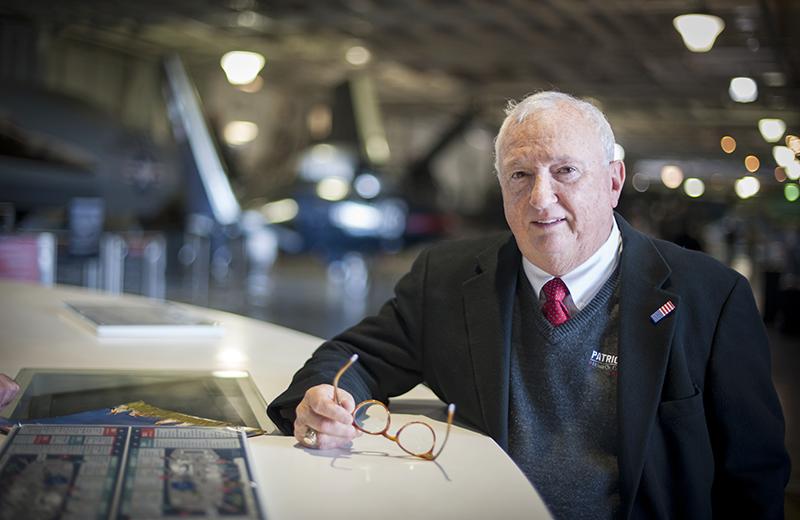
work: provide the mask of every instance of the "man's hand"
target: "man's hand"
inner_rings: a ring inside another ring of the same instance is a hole
[[[359,433],[353,425],[352,413],[355,408],[355,402],[351,394],[340,388],[336,391],[340,401],[337,405],[333,398],[333,385],[323,384],[310,388],[296,409],[296,419],[294,423],[294,436],[302,444],[308,447],[323,449],[342,447],[348,445]],[[310,442],[306,432],[309,427],[316,431],[316,442]]]
[[[0,410],[10,403],[14,398],[19,390],[19,386],[15,381],[4,374],[0,374]]]

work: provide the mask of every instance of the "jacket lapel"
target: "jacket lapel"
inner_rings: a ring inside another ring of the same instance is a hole
[[[663,289],[671,270],[650,239],[632,228],[624,219],[616,215],[623,239],[620,272],[620,304],[618,404],[618,460],[620,476],[620,491],[623,519],[629,516],[642,473],[647,440],[655,420],[677,316],[680,311],[679,296]],[[669,300],[678,308],[654,325],[649,316]]]
[[[488,248],[477,257],[476,275],[463,283],[463,290],[466,324],[479,401],[487,431],[503,449],[507,448],[508,434],[509,370],[512,309],[521,255],[512,237],[500,245]]]

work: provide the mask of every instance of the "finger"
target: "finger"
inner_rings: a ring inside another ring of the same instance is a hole
[[[316,447],[314,446],[309,446],[306,441],[305,436],[307,426],[301,423],[297,420],[295,420],[294,427],[294,438],[300,443],[309,447]]]
[[[353,424],[353,420],[351,415],[347,415],[348,423],[341,423],[315,413],[305,400],[298,405],[296,412],[296,419],[294,424],[295,430],[295,435],[300,441],[305,434],[306,427],[309,426],[324,434],[351,439],[359,434]]]
[[[15,381],[4,374],[0,374],[0,391],[14,395],[19,390],[19,386]]]
[[[307,419],[306,424],[314,429],[320,434],[329,436],[345,438],[349,440],[355,437],[357,431],[353,425],[340,423],[320,416],[312,415]]]
[[[310,388],[306,392],[301,403],[307,405],[321,415],[329,416],[333,419],[336,419],[338,410],[337,411],[338,404],[334,399],[334,389],[332,385],[322,384]],[[339,416],[341,422],[345,422],[343,416]]]
[[[324,434],[337,437],[343,437],[351,440],[356,434],[356,430],[352,424],[352,417],[348,415],[349,422],[345,423],[338,422],[326,417],[316,414],[313,410],[309,409],[303,413],[298,414],[297,419],[297,425],[301,426],[310,426],[318,432]],[[302,433],[306,432],[303,428]]]
[[[11,402],[19,391],[19,385],[15,382],[12,379],[5,388],[0,388],[0,404],[5,405]]]
[[[311,410],[316,414],[330,419],[339,423],[348,424],[352,423],[351,411],[344,407],[334,402],[331,397],[325,395],[320,392],[307,394],[307,403]]]
[[[340,389],[337,392],[339,400],[339,405],[345,409],[347,413],[351,415],[355,408],[355,401],[352,395],[348,392],[344,390]]]
[[[351,438],[341,437],[324,433],[317,432],[315,444],[308,444],[308,440],[306,436],[308,425],[302,424],[295,420],[294,431],[294,436],[297,441],[304,446],[315,449],[327,449],[347,447],[352,445]]]
[[[317,437],[317,448],[325,450],[325,449],[348,448],[352,446],[352,440],[346,438],[331,436],[323,433],[319,433]]]

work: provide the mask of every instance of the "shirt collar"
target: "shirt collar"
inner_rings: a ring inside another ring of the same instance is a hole
[[[591,301],[614,271],[618,263],[622,246],[621,235],[616,220],[612,218],[612,228],[608,238],[594,254],[583,263],[565,275],[560,277],[569,290],[568,307],[572,307],[576,310],[581,310]],[[525,274],[533,288],[537,298],[541,298],[541,290],[543,285],[554,277],[528,260],[523,256],[522,262]]]

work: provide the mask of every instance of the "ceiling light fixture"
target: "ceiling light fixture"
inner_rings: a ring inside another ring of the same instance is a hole
[[[758,125],[759,130],[762,136],[767,142],[772,143],[779,141],[786,130],[786,124],[782,119],[776,118],[764,118],[759,120]]]
[[[795,154],[796,159],[800,160],[800,137],[794,135],[788,134],[785,139],[786,146]]]
[[[691,52],[706,52],[710,51],[714,44],[716,39],[725,27],[725,23],[722,19],[716,16],[707,14],[692,13],[678,16],[673,19],[673,24],[675,28],[680,34],[685,45]]]
[[[720,141],[721,148],[725,153],[730,154],[735,151],[737,145],[736,141],[733,137],[729,136],[723,136]]]
[[[369,173],[365,173],[356,177],[353,184],[356,192],[362,197],[366,199],[371,199],[377,197],[381,191],[381,185],[380,181],[376,176]]]
[[[795,161],[784,167],[784,170],[788,179],[792,180],[796,180],[800,179],[800,163]]]
[[[645,175],[641,173],[635,173],[632,178],[632,185],[635,190],[640,193],[645,192],[649,189],[650,183],[649,179]]]
[[[783,146],[774,146],[772,150],[773,157],[776,163],[780,166],[788,167],[795,159],[795,155],[789,147]]]
[[[273,224],[287,222],[292,220],[299,214],[299,206],[295,200],[287,198],[267,203],[262,206],[260,210],[261,213],[269,223]]]
[[[800,188],[795,184],[787,184],[784,188],[784,195],[787,201],[792,202],[797,201],[800,197]]]
[[[757,172],[760,167],[760,161],[757,156],[753,155],[747,155],[744,160],[745,167],[749,173],[753,173]]]
[[[733,101],[741,103],[747,103],[755,101],[758,96],[758,88],[756,83],[751,77],[735,77],[731,79],[729,87],[729,95]]]
[[[670,189],[676,189],[680,186],[684,179],[684,175],[682,169],[675,165],[664,165],[661,170],[661,179],[663,184]]]
[[[360,67],[366,65],[371,59],[371,54],[369,50],[362,46],[358,45],[352,47],[347,50],[345,57],[348,63],[354,66]]]
[[[333,201],[338,201],[343,199],[348,195],[350,187],[348,182],[341,178],[337,177],[325,177],[317,183],[316,190],[317,195],[324,200]]]
[[[760,182],[756,177],[750,176],[746,176],[735,181],[735,193],[742,199],[746,199],[754,196],[760,191]]]
[[[689,197],[693,198],[697,198],[703,195],[705,191],[705,185],[703,181],[697,178],[687,178],[683,184],[684,191]]]
[[[227,124],[223,131],[223,135],[227,143],[232,146],[240,146],[248,143],[254,140],[258,135],[258,127],[254,122],[246,121],[232,121]]]
[[[246,51],[232,51],[225,54],[220,60],[220,64],[229,82],[234,85],[246,85],[252,83],[265,64],[265,57],[259,53]]]

